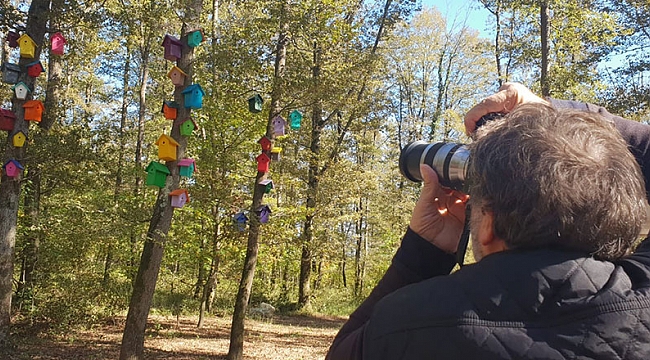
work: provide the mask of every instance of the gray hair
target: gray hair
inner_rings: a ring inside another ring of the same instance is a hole
[[[470,145],[471,157],[468,174],[472,203],[480,204],[493,213],[495,235],[504,240],[508,249],[525,248],[554,247],[587,252],[600,259],[613,260],[625,255],[635,243],[646,215],[645,208],[647,202],[644,182],[639,166],[621,136],[611,123],[598,114],[565,109],[557,109],[544,105],[521,105],[501,120],[490,122],[479,129],[477,140]]]

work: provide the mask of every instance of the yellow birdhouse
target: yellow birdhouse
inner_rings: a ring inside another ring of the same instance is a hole
[[[174,161],[178,158],[176,154],[179,143],[172,138],[164,134],[158,138],[155,144],[159,147],[158,152],[159,159],[166,161]]]
[[[20,50],[20,57],[25,58],[34,58],[35,54],[36,44],[29,35],[23,34],[18,39]]]
[[[13,142],[13,146],[18,148],[24,146],[26,139],[26,135],[21,131],[20,131],[14,135],[12,139]]]

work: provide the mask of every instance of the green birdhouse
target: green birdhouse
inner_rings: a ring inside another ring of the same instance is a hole
[[[147,174],[146,181],[146,185],[153,186],[161,188],[165,186],[166,178],[171,173],[166,166],[158,162],[153,161],[149,163],[146,169]]]
[[[198,129],[197,125],[193,119],[189,118],[183,122],[180,126],[180,132],[182,136],[191,136],[193,132],[197,127]]]
[[[187,158],[180,160],[178,163],[180,176],[191,178],[192,177],[195,170],[196,169],[195,160],[191,158]]]
[[[202,29],[198,29],[198,30],[193,31],[188,34],[187,39],[188,46],[193,48],[199,46],[205,39]]]
[[[263,101],[263,99],[260,94],[255,94],[254,96],[248,99],[249,109],[250,112],[254,113],[258,113],[262,111]]]
[[[303,116],[300,111],[296,110],[292,111],[289,116],[290,123],[290,127],[292,130],[296,130],[300,129]]]
[[[260,181],[259,184],[261,186],[264,188],[264,193],[269,194],[271,191],[274,187],[274,185],[273,181],[269,179],[265,179]]]

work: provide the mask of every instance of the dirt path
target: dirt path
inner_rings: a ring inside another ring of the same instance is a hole
[[[244,351],[245,359],[267,360],[284,359],[323,359],[332,340],[344,320],[339,318],[296,316],[281,316],[261,321],[248,319]],[[225,359],[228,350],[229,338],[230,318],[208,318],[201,329],[196,328],[197,317],[181,317],[178,326],[174,317],[150,316],[145,343],[145,359]],[[16,330],[17,347],[9,354],[0,355],[1,359],[21,360],[26,359],[51,360],[90,359],[118,359],[124,319],[119,319],[119,323],[95,327],[89,330],[76,330],[64,335],[54,335],[36,334],[33,330],[19,327]]]

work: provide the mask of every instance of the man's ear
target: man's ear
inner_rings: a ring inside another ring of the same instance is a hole
[[[497,237],[494,231],[494,215],[492,211],[482,209],[482,215],[479,226],[480,230],[477,239],[482,249],[482,253],[486,255],[497,252],[507,250],[507,247],[503,239]]]

